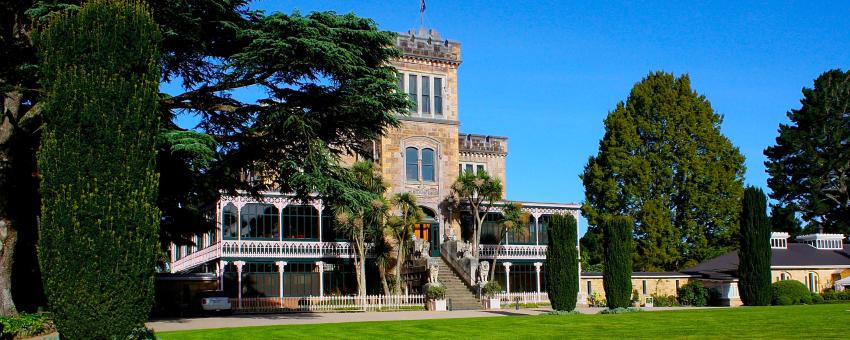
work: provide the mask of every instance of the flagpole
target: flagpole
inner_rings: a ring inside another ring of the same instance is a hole
[[[426,8],[425,1],[426,0],[420,0],[420,29],[424,28],[424,13]]]

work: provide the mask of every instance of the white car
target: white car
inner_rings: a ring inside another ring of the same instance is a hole
[[[225,292],[221,291],[204,291],[199,294],[201,307],[201,310],[205,312],[218,312],[231,313],[231,304],[229,299]]]

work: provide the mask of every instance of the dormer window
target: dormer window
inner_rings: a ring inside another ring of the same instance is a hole
[[[771,232],[770,244],[772,249],[787,249],[787,239],[789,238],[789,234],[784,232]]]
[[[831,234],[818,233],[812,234],[798,236],[797,240],[801,242],[809,245],[818,249],[825,250],[839,250],[843,249],[843,240],[844,236],[841,234]]]

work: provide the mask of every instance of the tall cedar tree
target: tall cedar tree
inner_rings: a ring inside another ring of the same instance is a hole
[[[595,264],[601,259],[600,234],[602,221],[617,215],[631,216],[635,222],[635,270],[666,271],[678,270],[721,254],[737,246],[738,225],[737,220],[743,188],[744,158],[739,151],[720,131],[722,116],[714,112],[708,100],[693,90],[687,74],[677,78],[668,73],[654,72],[633,86],[626,103],[620,102],[605,120],[605,134],[599,145],[598,155],[590,157],[581,177],[585,188],[586,201],[582,208],[590,227],[582,240],[583,252],[589,252],[590,265]]]
[[[770,243],[771,225],[766,213],[766,196],[760,188],[748,187],[744,193],[740,222],[741,235],[740,242],[738,274],[739,278],[739,290],[742,302],[749,306],[763,306],[770,305],[772,297],[771,280],[771,252]]]
[[[158,176],[155,172],[156,141],[158,130],[157,101],[160,74],[157,45],[161,38],[157,26],[143,4],[113,0],[91,0],[75,14],[62,14],[53,19],[39,38],[45,95],[44,100],[44,136],[38,158],[42,197],[42,215],[40,220],[38,253],[46,292],[56,325],[63,338],[78,339],[126,338],[145,324],[153,303],[153,283],[158,245],[159,210],[156,205]]]
[[[850,142],[850,73],[835,69],[825,72],[815,79],[813,88],[803,88],[802,107],[786,113],[792,124],[780,124],[776,145],[767,148],[764,152],[768,159],[765,163],[769,175],[768,184],[771,190],[771,197],[787,208],[800,213],[809,231],[821,228],[824,232],[850,234]]]
[[[146,0],[162,35],[160,54],[161,82],[180,83],[184,91],[174,95],[160,94],[161,129],[158,140],[157,170],[161,175],[157,206],[162,210],[161,229],[162,256],[169,243],[193,244],[192,235],[211,229],[203,208],[223,191],[242,189],[255,193],[270,187],[302,194],[319,193],[327,199],[349,190],[348,171],[337,164],[342,152],[365,152],[360,141],[372,139],[398,123],[394,112],[406,112],[409,104],[404,94],[396,89],[396,72],[387,62],[399,53],[393,46],[395,33],[379,30],[371,19],[325,12],[302,14],[265,13],[249,9],[247,0],[216,0],[196,1]],[[40,73],[33,38],[35,30],[58,13],[79,11],[80,0],[54,1],[0,1],[0,93],[0,110],[4,118],[0,123],[0,200],[0,314],[14,314],[13,293],[20,308],[30,311],[45,303],[40,291],[32,288],[41,286],[34,246],[39,202],[35,151],[40,143],[41,104]],[[258,101],[245,101],[231,95],[241,89],[267,94]],[[175,123],[183,115],[200,120],[196,130],[184,130]],[[256,181],[257,176],[244,176],[243,170],[269,175],[270,181]]]
[[[578,274],[579,264],[577,244],[577,223],[573,215],[565,215],[557,214],[552,217],[548,231],[549,244],[546,252],[547,260],[546,276],[548,287],[547,291],[553,310],[572,311],[576,307],[579,282]]]
[[[634,228],[633,221],[627,216],[617,216],[607,220],[603,226],[604,234],[604,257],[603,284],[608,308],[624,308],[630,305],[632,289],[631,279],[632,267],[632,236]]]

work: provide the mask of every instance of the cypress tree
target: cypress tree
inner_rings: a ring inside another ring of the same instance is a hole
[[[38,251],[45,289],[55,322],[63,339],[96,339],[136,337],[146,321],[152,305],[154,271],[158,246],[159,211],[156,205],[158,176],[155,172],[155,141],[158,130],[157,108],[159,72],[157,45],[160,39],[158,28],[145,6],[135,2],[92,0],[83,5],[78,12],[56,16],[38,37],[41,62],[45,127],[38,159],[42,198]]]
[[[632,290],[631,278],[632,268],[632,243],[633,223],[630,217],[624,216],[617,216],[605,221],[603,228],[604,257],[603,284],[608,308],[629,307]]]
[[[549,243],[547,250],[546,277],[548,285],[547,290],[550,301],[554,310],[571,311],[575,309],[578,290],[578,274],[577,225],[575,218],[571,215],[556,214],[552,218],[551,223],[548,229]]]
[[[770,305],[772,296],[770,267],[771,259],[770,239],[771,225],[766,213],[766,198],[764,193],[760,188],[748,187],[744,193],[740,218],[740,229],[741,233],[740,242],[738,274],[739,278],[739,291],[742,302],[749,306],[761,306]]]

